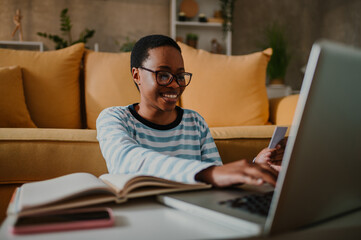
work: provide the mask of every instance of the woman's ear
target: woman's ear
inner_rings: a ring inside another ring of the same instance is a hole
[[[134,67],[132,69],[132,73],[133,81],[134,81],[136,85],[140,85],[140,82],[139,69]]]

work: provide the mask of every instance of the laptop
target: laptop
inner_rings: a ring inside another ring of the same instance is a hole
[[[328,41],[322,40],[317,42],[312,46],[300,94],[283,159],[282,170],[279,175],[275,189],[270,186],[253,187],[245,185],[238,188],[214,189],[192,192],[175,193],[158,196],[158,201],[168,206],[194,214],[238,230],[245,236],[253,236],[274,234],[303,228],[323,222],[349,212],[357,210],[361,207],[361,93],[361,50]],[[244,207],[245,202],[252,203],[264,198],[269,198],[267,210],[251,209]]]

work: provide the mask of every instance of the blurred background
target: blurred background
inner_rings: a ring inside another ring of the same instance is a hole
[[[53,41],[38,35],[38,32],[61,35],[60,24],[60,15],[63,9],[67,8],[72,27],[71,32],[75,40],[84,29],[90,29],[95,31],[93,36],[87,40],[86,46],[91,49],[108,52],[115,52],[126,51],[127,47],[142,36],[150,34],[158,34],[171,35],[171,24],[172,12],[170,0],[0,0],[0,41],[19,41],[19,35],[11,36],[15,26],[14,19],[17,9],[21,9],[23,41],[36,41],[43,42],[45,51],[56,49]],[[251,53],[260,50],[265,37],[265,31],[270,25],[276,23],[281,27],[287,42],[290,59],[285,78],[285,83],[297,91],[301,87],[303,76],[302,68],[306,65],[312,44],[318,39],[324,38],[359,47],[361,46],[361,0],[234,0],[231,42],[231,55],[239,55]],[[179,6],[176,6],[175,14],[179,14]],[[205,1],[203,5],[212,0],[199,0],[195,2]],[[182,1],[175,1],[178,5]],[[201,14],[201,8],[197,14]],[[205,16],[209,18],[214,16]]]

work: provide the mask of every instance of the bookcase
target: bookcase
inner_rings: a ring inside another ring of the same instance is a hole
[[[199,14],[204,14],[208,18],[213,18],[214,12],[221,9],[220,2],[219,0],[194,0],[198,3],[199,10],[196,16],[192,18],[185,21],[179,21],[178,16],[180,10],[180,6],[183,0],[171,0],[170,9],[170,34],[173,39],[177,39],[181,38],[183,42],[186,42],[186,36],[190,33],[198,35],[198,39],[197,48],[202,49],[207,51],[211,51],[212,47],[211,41],[215,38],[222,48],[221,54],[232,55],[232,33],[233,32],[229,31],[225,34],[223,33],[222,24],[221,22],[199,22],[198,19]]]
[[[44,49],[43,43],[41,42],[22,41],[0,41],[0,48],[5,48],[19,50],[28,50],[41,51],[41,53]]]

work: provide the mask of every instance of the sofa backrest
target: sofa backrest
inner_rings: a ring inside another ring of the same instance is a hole
[[[265,82],[267,65],[272,53],[272,49],[241,56],[228,56],[209,53],[202,50],[197,50],[179,42],[181,47],[186,71],[193,73],[192,81],[182,95],[180,105],[185,108],[193,109],[200,113],[211,127],[226,126],[257,125],[263,125],[268,123],[269,115],[269,107]],[[105,108],[112,106],[125,106],[139,101],[140,97],[132,79],[130,68],[130,53],[108,53],[86,50],[84,59],[85,87],[85,97],[87,128],[96,129],[96,120],[100,112]]]
[[[31,118],[37,127],[46,128],[82,128],[79,79],[80,66],[84,50],[84,44],[80,43],[61,50],[42,52],[0,49],[0,67],[11,66],[20,66],[22,72],[22,76],[25,99]]]
[[[96,118],[102,110],[111,106],[123,106],[138,102],[140,98],[139,93],[133,82],[130,69],[130,53],[114,53],[96,52],[89,50],[84,51],[84,44],[77,44],[61,50],[42,52],[8,50],[0,49],[0,67],[17,65],[21,67],[24,86],[24,93],[26,102],[31,118],[37,127],[48,128],[82,128],[82,118],[81,114],[85,112],[87,128],[96,129]],[[267,123],[269,116],[268,101],[265,83],[266,68],[272,51],[268,49],[264,51],[242,56],[225,56],[194,49],[180,42],[186,70],[193,73],[192,81],[183,94],[180,105],[185,108],[193,109],[200,113],[211,127],[253,125],[263,125]],[[84,55],[84,79],[79,78],[83,53]],[[84,90],[80,83],[84,80]],[[80,103],[85,102],[85,107]],[[84,97],[85,101],[80,98]]]

